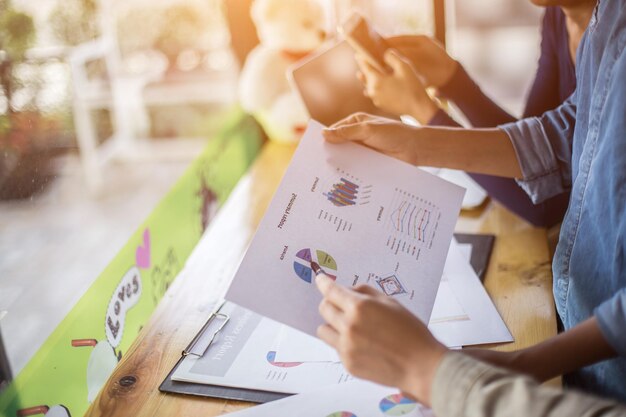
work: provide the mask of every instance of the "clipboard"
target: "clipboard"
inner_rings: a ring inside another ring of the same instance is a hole
[[[284,398],[290,395],[290,394],[221,386],[177,381],[171,378],[185,357],[190,356],[203,356],[220,332],[230,320],[229,316],[220,312],[220,311],[225,302],[221,302],[207,320],[195,337],[183,351],[181,357],[162,383],[159,387],[159,392],[215,398],[263,403]]]
[[[187,395],[262,403],[273,401],[287,397],[291,394],[204,384],[176,381],[171,378],[186,356],[203,356],[220,332],[230,320],[229,316],[220,312],[223,302],[214,310],[195,337],[183,351],[179,360],[159,387],[159,392]],[[494,235],[458,234],[454,235],[459,243],[472,244],[472,253],[470,263],[482,282],[483,281],[489,261],[495,239]]]

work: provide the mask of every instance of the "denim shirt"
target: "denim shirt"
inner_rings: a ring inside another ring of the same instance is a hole
[[[517,154],[523,176],[519,183],[536,203],[571,189],[570,203],[562,225],[559,242],[553,263],[554,293],[557,310],[566,330],[595,315],[603,336],[620,356],[585,368],[566,378],[567,382],[589,391],[626,401],[626,50],[626,0],[602,0],[598,4],[579,48],[577,58],[577,89],[564,104],[540,117],[500,126],[509,136]]]

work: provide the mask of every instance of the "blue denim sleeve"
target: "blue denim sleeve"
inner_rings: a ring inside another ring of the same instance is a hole
[[[626,357],[626,288],[622,288],[618,293],[595,309],[594,314],[598,322],[601,331],[606,340],[615,350],[621,356]]]
[[[571,186],[572,152],[572,143],[576,114],[575,93],[555,110],[548,111],[538,118],[528,118],[512,123],[498,126],[508,135],[515,150],[522,172],[523,178],[519,179],[518,183],[528,194],[536,205],[549,198],[569,190]]]

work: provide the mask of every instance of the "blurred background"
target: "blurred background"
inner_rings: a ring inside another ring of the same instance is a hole
[[[0,0],[0,328],[10,366],[16,375],[205,145],[236,100],[238,75],[246,52],[257,41],[247,14],[249,0]],[[537,64],[541,11],[522,0],[446,0],[445,4],[447,47],[492,98],[515,115],[519,115]],[[330,31],[352,6],[359,8],[382,34],[434,33],[432,0],[322,0],[326,9]]]

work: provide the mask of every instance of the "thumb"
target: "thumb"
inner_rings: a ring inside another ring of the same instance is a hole
[[[333,126],[324,129],[322,133],[327,142],[338,144],[353,141],[357,141],[362,139],[362,134],[364,130],[364,123],[356,123],[354,124],[349,124],[345,125]]]
[[[354,136],[363,128],[359,128],[359,126],[364,126],[366,122],[373,119],[373,116],[361,112],[357,112],[337,122],[331,126],[323,129],[323,135],[328,142],[333,143],[341,143],[353,140],[358,139],[358,136]]]
[[[410,64],[404,58],[397,50],[393,49],[388,49],[385,54],[385,60],[386,64],[392,68],[395,74],[405,74],[408,69]]]

